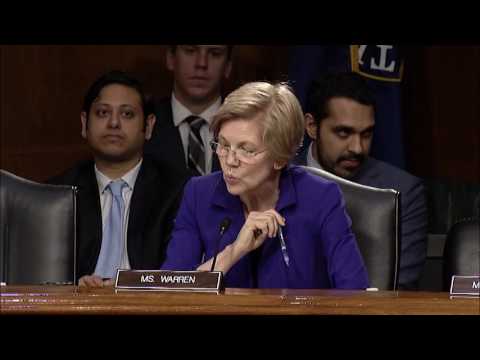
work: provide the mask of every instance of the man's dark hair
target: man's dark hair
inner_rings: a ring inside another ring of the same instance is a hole
[[[234,46],[232,45],[227,45],[227,60],[231,60],[233,49]],[[170,51],[174,54],[178,45],[170,45]]]
[[[133,76],[123,71],[113,70],[101,76],[95,80],[89,88],[84,98],[82,109],[85,112],[88,120],[90,110],[93,103],[99,95],[103,88],[109,85],[116,84],[124,85],[137,91],[141,99],[141,103],[144,115],[144,120],[146,120],[148,116],[154,112],[152,101],[146,94],[140,81]]]
[[[350,73],[329,73],[318,79],[313,81],[308,90],[305,109],[305,113],[310,113],[314,116],[316,124],[319,125],[320,121],[328,116],[328,104],[330,99],[338,97],[342,97],[350,99],[364,105],[375,107],[375,102],[373,94],[366,81],[359,74],[348,72]]]

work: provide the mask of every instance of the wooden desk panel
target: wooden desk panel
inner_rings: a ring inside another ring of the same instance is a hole
[[[117,292],[111,287],[91,290],[72,286],[5,286],[0,288],[1,296],[0,313],[4,315],[9,314],[55,314],[72,315],[76,314],[109,315],[127,314],[132,315],[294,315],[364,314],[366,315],[389,314],[425,315],[430,314],[465,314],[480,315],[480,299],[450,298],[448,293],[423,292],[403,292],[383,291],[375,292],[340,290],[228,289],[222,294],[167,292]]]

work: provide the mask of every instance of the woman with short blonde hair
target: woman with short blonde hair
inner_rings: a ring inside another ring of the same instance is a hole
[[[274,158],[280,162],[287,163],[295,154],[301,145],[304,134],[304,118],[300,104],[288,85],[283,83],[274,85],[266,82],[252,82],[241,87],[226,98],[225,102],[214,117],[211,127],[211,129],[216,139],[221,126],[225,121],[235,118],[240,118],[251,119],[259,113],[263,113],[264,117],[261,120],[263,127],[263,133],[262,137],[266,147]]]
[[[174,270],[219,270],[224,272],[226,287],[293,288],[368,288],[367,272],[351,229],[351,222],[346,214],[342,195],[337,185],[289,164],[300,144],[304,134],[303,114],[298,100],[286,84],[272,84],[265,82],[254,82],[243,85],[228,96],[216,115],[211,125],[215,140],[211,144],[220,161],[222,171],[205,176],[192,178],[185,187],[183,200],[177,216],[163,269]],[[230,223],[219,242],[219,225]]]

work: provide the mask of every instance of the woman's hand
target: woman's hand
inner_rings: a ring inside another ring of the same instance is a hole
[[[108,279],[104,280],[100,277],[96,275],[85,275],[79,279],[79,286],[94,288],[102,287],[107,286],[112,286],[113,284],[113,279]]]
[[[254,211],[250,212],[244,224],[233,245],[233,252],[241,257],[261,246],[267,237],[271,238],[277,235],[279,227],[285,225],[285,220],[278,212],[273,209],[271,209],[264,212],[256,212]]]
[[[250,212],[243,226],[234,242],[223,249],[218,255],[216,265],[214,270],[220,271],[227,273],[240,259],[251,251],[259,247],[264,242],[267,237],[275,237],[280,226],[285,226],[285,219],[275,210],[272,209],[264,212]],[[196,270],[205,271],[209,271],[214,258],[211,259],[199,266]]]

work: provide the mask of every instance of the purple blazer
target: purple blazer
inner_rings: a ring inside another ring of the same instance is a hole
[[[343,197],[337,185],[311,174],[296,166],[290,166],[282,171],[279,185],[280,193],[276,209],[286,220],[286,225],[283,230],[290,265],[286,265],[278,238],[267,238],[262,246],[240,259],[225,275],[225,286],[241,288],[328,288],[363,289],[368,287],[368,275],[351,228],[351,221],[345,210]],[[204,261],[209,259],[213,256],[219,237],[219,228],[222,221],[228,216],[232,223],[219,242],[219,252],[234,241],[245,221],[242,204],[238,196],[231,195],[227,189],[221,172],[216,172],[206,176],[192,178],[186,185],[182,202],[176,218],[173,232],[167,251],[167,256],[162,268],[168,270],[195,270]]]

